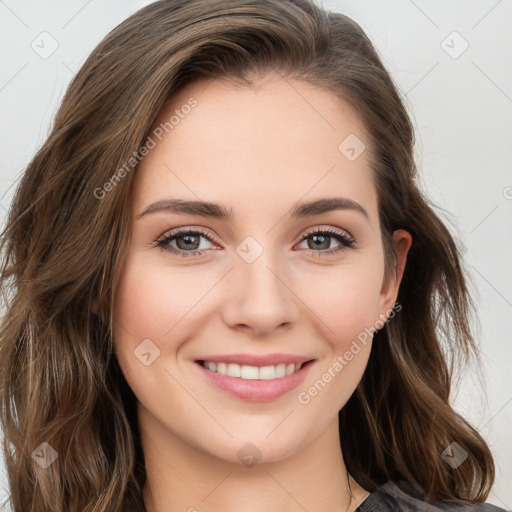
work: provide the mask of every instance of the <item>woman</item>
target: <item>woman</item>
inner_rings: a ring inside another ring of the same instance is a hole
[[[494,460],[484,440],[449,404],[452,362],[477,352],[468,321],[472,305],[454,239],[415,184],[412,126],[392,80],[360,26],[341,14],[327,12],[308,1],[163,1],[144,7],[113,30],[93,52],[68,88],[49,136],[28,167],[18,187],[1,240],[4,257],[1,278],[6,291],[0,348],[2,416],[12,506],[15,511],[251,511],[501,510],[484,503],[494,480]]]

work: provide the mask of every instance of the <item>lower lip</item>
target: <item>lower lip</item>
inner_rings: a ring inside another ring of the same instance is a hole
[[[277,398],[294,389],[302,383],[314,362],[313,360],[304,365],[297,371],[287,376],[269,380],[262,380],[256,379],[252,380],[235,377],[226,376],[209,370],[197,362],[193,363],[198,367],[209,383],[228,394],[237,398],[248,401],[261,402],[270,401]]]

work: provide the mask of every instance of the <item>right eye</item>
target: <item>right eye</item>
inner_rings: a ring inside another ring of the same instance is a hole
[[[156,245],[164,250],[181,257],[198,256],[204,255],[204,250],[198,250],[201,245],[201,238],[203,238],[210,242],[213,242],[212,237],[202,230],[193,229],[187,228],[188,229],[175,230],[165,235],[165,237],[159,240]],[[176,243],[176,247],[171,246],[172,243]]]

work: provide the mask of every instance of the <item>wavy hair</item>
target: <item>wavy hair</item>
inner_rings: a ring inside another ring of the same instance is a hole
[[[0,404],[10,499],[14,512],[93,512],[144,509],[142,494],[145,472],[135,408],[136,400],[123,375],[113,351],[113,302],[130,235],[131,189],[137,166],[126,168],[125,163],[138,157],[156,119],[169,97],[196,78],[209,77],[248,87],[269,71],[326,89],[349,103],[362,121],[371,151],[372,176],[376,186],[387,276],[394,270],[392,234],[397,228],[410,231],[413,241],[397,299],[403,309],[377,332],[367,368],[357,388],[339,414],[342,453],[349,473],[368,491],[389,480],[405,479],[428,499],[485,501],[494,480],[494,459],[484,439],[449,403],[453,372],[479,354],[468,321],[474,308],[461,258],[451,233],[420,189],[413,155],[414,131],[402,97],[369,39],[359,25],[343,14],[327,11],[308,0],[161,0],[144,7],[117,26],[99,43],[70,83],[44,143],[27,166],[17,187],[0,240],[2,257],[0,273],[4,314],[0,328]],[[454,441],[470,455],[456,470],[446,463],[440,455]],[[59,456],[48,466],[52,454]]]

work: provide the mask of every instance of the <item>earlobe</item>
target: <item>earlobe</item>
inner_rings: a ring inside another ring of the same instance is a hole
[[[384,282],[381,291],[381,301],[380,313],[387,318],[393,307],[397,298],[400,285],[404,272],[408,253],[412,243],[412,237],[409,232],[400,229],[393,232],[393,244],[396,257],[396,265],[387,282]]]

